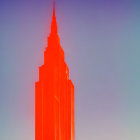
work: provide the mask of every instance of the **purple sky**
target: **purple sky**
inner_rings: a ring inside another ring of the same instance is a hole
[[[82,1],[74,0],[56,0],[56,14],[58,25],[58,30],[61,41],[61,44],[65,52],[65,56],[70,72],[70,76],[75,86],[75,116],[76,140],[139,140],[140,136],[139,129],[140,131],[140,59],[140,2],[129,0],[80,0]],[[43,64],[43,54],[47,43],[46,39],[49,35],[52,12],[52,1],[46,0],[26,0],[22,1],[18,0],[0,0],[0,140],[34,140],[34,84],[38,79],[38,67]]]

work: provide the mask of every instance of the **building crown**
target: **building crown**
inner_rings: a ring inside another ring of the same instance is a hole
[[[57,23],[55,13],[55,1],[53,1],[53,13],[51,27],[51,33],[53,34],[57,34]]]

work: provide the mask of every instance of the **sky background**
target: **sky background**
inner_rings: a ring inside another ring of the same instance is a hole
[[[58,26],[58,30],[61,41],[61,45],[65,52],[65,59],[68,65],[70,71],[70,75],[75,87],[75,124],[76,140],[140,140],[140,2],[133,0],[56,0],[56,14]],[[43,64],[44,51],[47,45],[47,38],[50,32],[51,19],[52,15],[52,0],[0,0],[0,140],[34,140],[34,101],[35,83],[38,79],[38,67]]]

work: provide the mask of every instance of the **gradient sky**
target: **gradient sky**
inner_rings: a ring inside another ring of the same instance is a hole
[[[140,2],[133,0],[56,0],[56,14],[58,25],[58,30],[61,41],[61,44],[65,52],[65,58],[70,70],[70,76],[75,86],[75,114],[76,140],[140,140]],[[0,0],[0,140],[34,140],[34,84],[38,79],[38,67],[43,64],[44,51],[47,44],[46,40],[50,32],[50,27],[52,12],[52,0]]]

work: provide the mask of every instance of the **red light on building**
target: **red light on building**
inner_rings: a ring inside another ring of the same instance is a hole
[[[54,2],[53,14],[51,26],[51,32],[49,37],[48,38],[48,45],[44,53],[44,64],[40,67],[39,68],[39,81],[35,83],[35,140],[75,140],[74,111],[74,86],[72,82],[69,78],[69,70],[66,63],[65,64],[64,56],[64,52],[60,44],[60,40],[57,31],[57,25],[55,13],[55,4]]]

